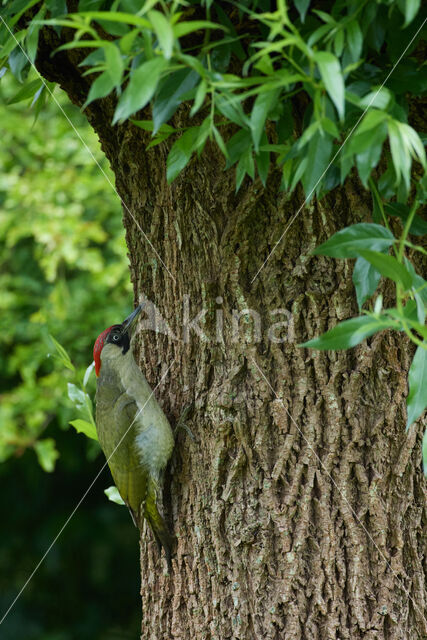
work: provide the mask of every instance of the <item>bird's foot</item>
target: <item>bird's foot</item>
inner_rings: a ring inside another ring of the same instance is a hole
[[[186,432],[194,442],[197,442],[191,430],[188,426],[185,421],[189,416],[194,408],[194,401],[184,408],[175,426],[174,430],[174,434],[181,428],[186,431]]]

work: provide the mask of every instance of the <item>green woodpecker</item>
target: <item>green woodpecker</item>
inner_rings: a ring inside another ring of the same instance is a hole
[[[149,523],[160,551],[162,545],[170,568],[173,539],[157,506],[157,499],[163,484],[163,473],[173,450],[174,440],[170,424],[154,396],[153,392],[135,361],[132,349],[132,338],[142,308],[140,304],[123,323],[109,327],[100,334],[94,345],[94,359],[97,378],[96,405],[96,423],[99,442],[107,459],[116,486],[122,498],[129,509],[135,525],[141,530],[144,516]]]

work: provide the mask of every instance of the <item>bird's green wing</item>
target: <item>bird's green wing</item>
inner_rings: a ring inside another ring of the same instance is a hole
[[[147,483],[147,475],[141,466],[135,446],[136,424],[132,424],[139,410],[137,405],[133,398],[123,392],[117,400],[107,416],[103,416],[102,424],[110,423],[110,428],[98,432],[101,446],[106,456],[115,483],[123,500],[128,506],[136,523],[141,524],[140,504],[146,499]]]

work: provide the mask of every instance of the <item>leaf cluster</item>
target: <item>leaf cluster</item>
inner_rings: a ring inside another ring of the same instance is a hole
[[[271,165],[280,169],[283,189],[291,191],[301,182],[307,201],[341,184],[354,168],[365,186],[383,157],[379,190],[387,199],[394,195],[402,203],[408,198],[413,161],[425,172],[426,160],[421,134],[408,123],[408,97],[426,92],[427,84],[424,64],[412,55],[424,31],[420,28],[425,12],[418,0],[403,3],[399,0],[332,2],[321,10],[309,0],[228,2],[199,2],[118,0],[114,2],[80,0],[78,12],[67,14],[64,0],[37,3],[38,10],[24,28],[17,27],[20,17],[35,5],[35,1],[16,0],[5,7],[7,22],[0,31],[1,56],[4,64],[21,80],[37,52],[37,39],[41,28],[55,28],[59,34],[70,33],[58,50],[87,52],[80,63],[82,74],[90,77],[91,85],[83,108],[110,94],[116,97],[113,125],[132,118],[151,104],[151,118],[134,123],[153,132],[152,146],[174,136],[167,163],[167,177],[171,183],[195,155],[202,153],[208,139],[217,144],[225,158],[225,168],[236,166],[236,190],[247,176],[255,180],[256,172],[265,186]],[[42,83],[24,87],[14,100],[32,98],[38,103],[46,91]],[[188,126],[176,128],[169,123],[182,103],[190,105]]]
[[[301,346],[315,349],[328,350],[348,349],[357,345],[367,338],[384,329],[392,329],[404,332],[417,347],[409,372],[409,393],[407,397],[407,430],[422,415],[427,406],[427,328],[425,324],[427,309],[427,281],[416,272],[412,264],[404,255],[405,246],[425,254],[425,248],[412,244],[407,238],[410,233],[419,233],[419,229],[424,227],[425,222],[415,214],[418,203],[416,199],[411,208],[406,210],[401,206],[399,213],[404,222],[404,227],[400,238],[395,238],[389,227],[377,224],[361,223],[344,228],[314,250],[313,254],[341,258],[356,258],[353,273],[353,281],[361,315],[339,323],[333,328],[317,338],[308,341]],[[371,310],[362,309],[363,304],[376,293],[381,276],[393,282],[395,286],[396,308],[383,308],[382,294],[378,295]],[[427,476],[427,428],[423,440],[423,463],[425,472]],[[378,200],[385,223],[387,220],[382,203]],[[387,253],[391,249],[394,255]]]

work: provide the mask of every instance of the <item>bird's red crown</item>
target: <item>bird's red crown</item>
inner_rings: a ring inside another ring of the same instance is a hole
[[[107,337],[114,325],[104,330],[98,337],[95,342],[93,350],[93,356],[95,364],[95,373],[98,378],[101,366],[101,352]]]

